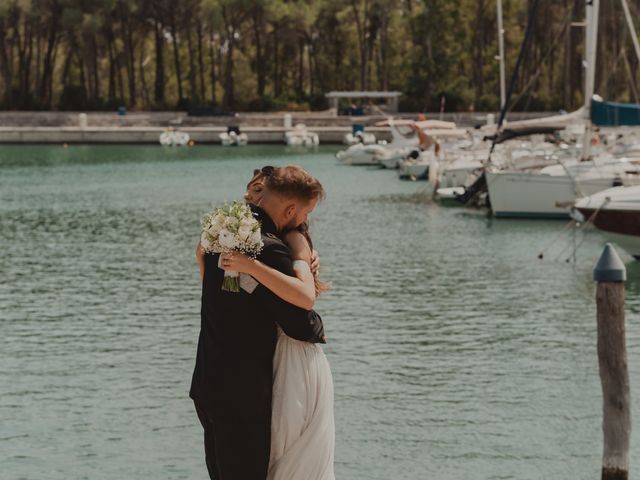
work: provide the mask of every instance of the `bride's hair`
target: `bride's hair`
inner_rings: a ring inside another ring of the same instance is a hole
[[[280,167],[266,166],[259,169],[254,170],[253,176],[247,185],[247,190],[256,182],[263,180],[267,187],[281,193],[288,194],[292,194],[297,197],[310,200],[315,199],[322,199],[326,196],[322,185],[314,178],[309,175],[305,170],[296,166]],[[316,296],[331,289],[330,283],[320,280],[318,275],[314,275],[314,280]],[[312,252],[313,250],[313,242],[310,235],[308,222],[304,222],[295,229],[303,235],[307,241]]]
[[[253,176],[248,183],[246,188],[248,189],[255,183],[262,180],[266,180],[267,177],[273,173],[275,167],[271,166],[266,166],[259,169],[255,169],[253,172]]]
[[[331,284],[327,282],[320,280],[319,275],[314,274],[314,283],[315,287],[316,297],[322,293],[331,290]],[[313,251],[313,243],[309,231],[309,227],[308,222],[304,222],[295,229],[295,230],[302,234],[308,242],[310,250]]]

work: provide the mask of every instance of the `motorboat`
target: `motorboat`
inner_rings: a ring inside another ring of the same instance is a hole
[[[398,176],[400,179],[413,180],[427,180],[429,176],[429,168],[435,156],[434,151],[430,150],[429,151],[419,152],[415,151],[405,159],[398,161]]]
[[[359,130],[354,133],[348,133],[344,135],[343,143],[350,146],[358,144],[369,145],[377,143],[376,139],[375,134],[370,133],[366,133],[361,130]],[[386,142],[383,143],[386,144]]]
[[[398,161],[404,159],[414,150],[418,150],[419,144],[418,136],[410,125],[414,123],[412,120],[396,120],[389,118],[390,119],[376,125],[389,126],[392,137],[391,143],[382,143],[371,144],[357,143],[337,153],[336,157],[341,164],[348,165],[356,165],[369,166],[374,165],[381,166],[385,168],[396,168]]]
[[[189,144],[190,138],[189,134],[185,132],[175,130],[172,128],[168,128],[160,135],[159,139],[159,143],[164,146],[185,146]]]
[[[315,146],[319,145],[319,137],[317,133],[310,132],[307,128],[305,124],[296,124],[292,130],[285,132],[284,137],[285,143],[290,146]]]
[[[394,140],[388,148],[375,154],[374,159],[386,168],[401,168],[401,162],[416,151],[426,151],[432,146],[442,141],[458,140],[463,138],[467,138],[468,132],[463,129],[456,128],[455,123],[435,120],[429,120],[414,122],[409,124],[410,134],[403,134],[396,128],[392,128],[392,134],[394,134]],[[403,143],[403,139],[399,136],[402,135],[405,139],[410,138],[411,143]],[[405,122],[400,125],[407,125]],[[410,136],[412,131],[413,137]]]
[[[436,191],[435,198],[440,204],[448,206],[461,206],[458,197],[464,194],[465,191],[464,186],[459,186],[455,187],[448,187],[438,188]]]
[[[361,166],[380,166],[380,163],[375,158],[376,153],[386,147],[378,144],[368,145],[361,143],[357,143],[350,146],[346,149],[336,153],[336,157],[340,163],[344,165]]]
[[[385,122],[380,123],[376,125],[381,125],[385,124],[389,126],[392,137],[392,141],[388,144],[384,146],[377,146],[378,148],[372,149],[373,153],[372,161],[385,168],[397,168],[399,161],[405,159],[414,151],[420,152],[420,138],[418,134],[419,128],[415,126],[415,122],[411,120],[396,120],[390,118]]]
[[[619,245],[636,259],[640,261],[640,185],[635,186],[619,186],[607,189],[576,201],[574,207],[581,215],[583,221],[591,221],[609,239]]]
[[[241,133],[239,127],[228,127],[227,132],[223,132],[219,134],[219,138],[223,146],[244,146],[248,144],[248,137],[246,133]]]

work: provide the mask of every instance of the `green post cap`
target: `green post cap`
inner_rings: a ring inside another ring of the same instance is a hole
[[[626,279],[626,269],[624,265],[613,246],[609,242],[605,246],[603,251],[593,272],[593,279],[597,282],[624,282]]]

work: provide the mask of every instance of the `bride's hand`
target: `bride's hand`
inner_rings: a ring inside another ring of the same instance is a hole
[[[318,253],[315,249],[312,251],[310,268],[313,275],[316,276],[319,270],[320,266],[320,261]]]
[[[221,264],[224,270],[230,270],[238,272],[243,273],[251,274],[254,266],[255,265],[254,260],[239,252],[221,253]]]

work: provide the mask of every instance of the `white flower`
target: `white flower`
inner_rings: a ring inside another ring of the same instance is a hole
[[[212,220],[212,225],[217,225],[221,227],[224,226],[225,218],[225,216],[221,213],[219,213],[215,215]]]
[[[236,236],[226,229],[222,229],[219,234],[218,241],[221,247],[229,249],[233,249],[237,248],[238,244],[237,239],[234,237]]]
[[[205,232],[202,233],[200,242],[202,246],[202,247],[205,251],[209,251],[209,250],[211,247],[211,245],[207,236]]]
[[[252,228],[249,226],[245,225],[241,225],[238,230],[238,236],[243,242],[247,242],[252,233]]]
[[[220,253],[235,250],[244,252],[252,256],[258,255],[263,246],[260,230],[260,224],[254,216],[251,210],[244,204],[235,202],[231,205],[226,204],[205,215],[201,222],[203,228],[202,235],[202,246],[208,252]]]
[[[241,226],[245,226],[252,227],[258,222],[253,218],[249,217],[245,217],[241,219],[240,224]]]
[[[239,220],[237,218],[231,217],[227,217],[224,222],[224,227],[230,230],[236,230],[239,224]]]
[[[260,229],[259,229],[254,232],[251,235],[248,241],[252,244],[255,245],[261,245],[262,241]]]
[[[221,228],[222,228],[220,224],[215,223],[210,226],[206,230],[211,236],[215,238],[220,232]]]

